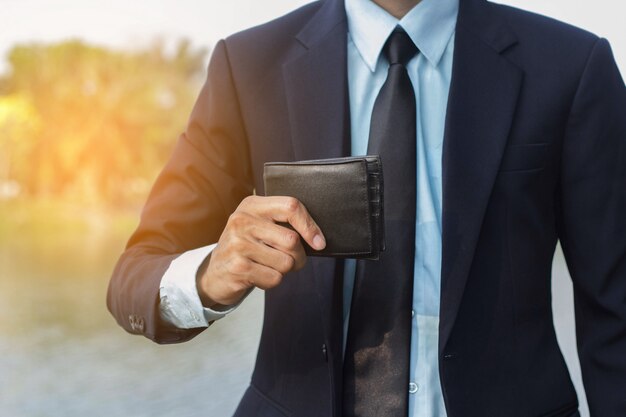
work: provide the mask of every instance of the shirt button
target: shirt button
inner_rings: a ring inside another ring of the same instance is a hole
[[[412,310],[411,313],[412,317],[416,316],[415,315],[415,310]]]
[[[409,385],[409,393],[414,394],[419,390],[419,385],[413,382],[412,381]]]

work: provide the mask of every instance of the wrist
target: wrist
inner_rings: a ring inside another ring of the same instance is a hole
[[[213,300],[206,292],[202,284],[203,282],[203,278],[207,271],[211,256],[211,253],[209,253],[202,263],[198,269],[196,276],[196,288],[201,302],[203,307],[213,309],[218,309],[221,305]]]
[[[214,300],[209,294],[205,287],[206,282],[207,278],[206,276],[211,256],[211,252],[205,259],[200,266],[196,275],[196,286],[197,292],[203,307],[216,311],[225,311],[230,309],[237,303],[231,303],[223,304],[219,302]]]

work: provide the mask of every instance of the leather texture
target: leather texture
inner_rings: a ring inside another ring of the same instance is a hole
[[[310,256],[377,259],[384,248],[383,202],[383,178],[381,162],[379,156],[366,156],[362,157],[348,157],[292,162],[267,162],[264,167],[264,179],[266,196],[292,196],[302,202],[321,229],[326,239],[326,248],[320,251],[314,250],[303,241],[306,253]]]

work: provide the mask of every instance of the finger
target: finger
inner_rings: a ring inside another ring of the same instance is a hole
[[[300,240],[300,238],[298,235],[297,243],[292,250],[288,252],[294,259],[295,263],[293,270],[298,270],[302,269],[305,265],[307,261],[307,256],[304,248]]]
[[[245,233],[255,239],[263,242],[268,245],[285,252],[292,251],[300,242],[300,235],[295,231],[287,227],[275,223],[267,219],[259,218],[257,217],[247,228]]]
[[[300,240],[298,233],[285,227],[278,225],[269,219],[253,214],[254,210],[236,210],[229,218],[227,225],[223,234],[231,238],[235,236],[235,243],[240,243],[247,244],[248,241],[259,240],[273,247],[287,252],[293,249]],[[240,247],[234,247],[235,251],[240,252]]]
[[[294,257],[288,253],[278,250],[259,241],[255,241],[250,243],[249,250],[245,255],[247,258],[257,263],[275,270],[283,275],[293,270],[296,264]]]
[[[282,282],[283,274],[276,270],[247,258],[243,257],[237,257],[232,260],[229,270],[234,274],[239,276],[239,279],[246,282],[248,286],[253,286],[265,290],[273,288],[277,286]]]
[[[293,258],[295,262],[293,269],[297,270],[302,268],[306,262],[306,254],[300,240],[300,235],[295,231],[268,221],[261,221],[254,224],[250,231],[251,237],[269,246],[287,254]]]
[[[260,289],[267,290],[271,289],[278,286],[282,281],[283,277],[284,276],[277,271],[263,265],[259,264],[255,264],[255,272],[253,280],[253,285]]]
[[[223,234],[222,238],[229,235],[228,246],[235,253],[251,253],[247,247],[252,241],[258,241],[287,253],[295,260],[295,270],[303,268],[306,263],[306,254],[302,245],[300,235],[295,231],[289,228],[273,223],[270,219],[251,214],[254,208],[248,208],[237,211],[230,216],[226,229],[230,232]]]
[[[258,197],[263,199],[262,203],[253,205],[255,212],[259,215],[280,222],[288,222],[303,238],[311,247],[317,250],[321,250],[325,247],[326,243],[323,233],[319,227],[312,218],[302,203],[293,197],[271,196],[273,197]]]

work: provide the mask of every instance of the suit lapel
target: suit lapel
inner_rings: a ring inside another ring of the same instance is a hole
[[[326,158],[348,155],[350,151],[349,128],[349,109],[347,83],[347,23],[342,1],[334,0],[327,0],[317,13],[296,38],[302,51],[300,55],[285,64],[283,70],[285,80],[290,127],[295,159],[300,160]]]
[[[482,223],[513,119],[522,78],[522,72],[504,56],[503,52],[516,42],[514,35],[492,15],[490,5],[482,0],[461,0],[456,32],[454,58],[446,121],[443,154],[443,194],[442,271],[439,350],[443,353],[453,327],[459,308],[472,262]]]
[[[347,82],[347,24],[343,0],[326,0],[316,14],[296,37],[300,52],[294,59],[287,62],[283,68],[288,108],[288,115],[295,160],[319,159],[350,155],[349,108]],[[329,258],[309,258],[314,277],[324,330],[329,346],[329,362],[332,369],[335,393],[334,398],[339,398],[341,386],[342,342],[342,286],[341,263]]]

